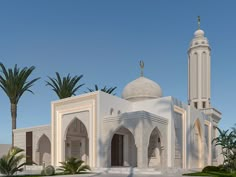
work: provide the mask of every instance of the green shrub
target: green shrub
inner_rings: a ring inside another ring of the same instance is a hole
[[[55,174],[55,168],[51,165],[47,166],[43,171],[43,174],[47,176],[51,176]]]
[[[77,159],[73,157],[71,159],[70,157],[67,161],[63,162],[59,162],[63,165],[57,170],[59,170],[63,171],[64,174],[78,174],[82,172],[85,172],[91,169],[90,168],[89,166],[84,164],[84,161]]]
[[[221,173],[222,172],[227,172],[227,171],[224,165],[220,164],[222,165],[219,165],[218,167]]]
[[[202,172],[206,173],[209,172],[220,172],[221,170],[219,167],[215,166],[207,166],[203,168]]]
[[[8,152],[8,154],[3,156],[0,160],[0,173],[1,173],[8,176],[13,176],[16,172],[21,171],[23,171],[23,166],[27,164],[25,163],[19,163],[26,157],[21,153],[25,150],[16,147],[12,147]]]
[[[43,168],[43,171],[42,169],[40,174],[43,176],[45,175],[44,170]]]

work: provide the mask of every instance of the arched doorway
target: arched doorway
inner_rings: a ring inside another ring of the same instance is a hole
[[[51,163],[51,144],[49,139],[44,133],[40,138],[38,142],[38,152],[37,150],[38,156],[38,165],[50,165]]]
[[[151,167],[156,168],[161,167],[161,165],[162,157],[161,159],[162,154],[161,149],[162,151],[161,146],[161,138],[160,133],[157,127],[155,128],[154,128],[151,134],[149,139],[148,152],[148,167]]]
[[[122,127],[118,129],[114,134],[111,141],[111,166],[129,166],[136,167],[137,165],[137,148],[135,144],[134,136],[133,135],[127,128]]]
[[[193,127],[193,141],[192,146],[193,144],[192,157],[192,167],[195,168],[201,168],[202,166],[202,155],[203,151],[202,140],[202,136],[200,122],[199,120],[196,120]]]
[[[89,142],[88,137],[87,130],[85,126],[79,119],[75,118],[69,125],[67,129],[65,144],[65,159],[72,157],[78,158],[84,161],[88,164],[89,150]]]

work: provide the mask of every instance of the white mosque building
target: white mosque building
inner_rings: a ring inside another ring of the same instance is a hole
[[[25,149],[27,157],[27,161],[33,161],[40,165],[44,164],[48,165],[59,166],[60,162],[64,161],[70,157],[77,157],[82,159],[91,167],[95,169],[101,168],[122,167],[153,168],[157,169],[172,168],[181,168],[186,169],[197,168],[201,168],[207,165],[213,165],[218,163],[218,155],[217,151],[211,142],[216,135],[216,128],[221,118],[221,113],[211,106],[211,78],[210,74],[211,64],[211,49],[207,39],[204,35],[204,31],[199,28],[195,33],[188,50],[188,102],[187,104],[170,96],[163,96],[161,87],[158,84],[142,75],[135,80],[127,84],[123,90],[122,98],[99,91],[98,91],[51,102],[51,124],[49,125],[18,129],[14,130],[15,146]],[[144,66],[141,61],[141,68]]]

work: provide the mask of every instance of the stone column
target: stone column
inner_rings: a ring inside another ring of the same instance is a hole
[[[138,168],[148,168],[148,152],[149,136],[148,138],[145,131],[139,132],[142,134],[139,138],[139,139],[137,143],[138,147],[137,145],[137,164]]]
[[[138,152],[137,153],[138,165],[137,163],[138,168],[147,168],[148,166],[148,156],[147,147],[143,147],[141,146],[140,148],[140,145],[137,149]]]

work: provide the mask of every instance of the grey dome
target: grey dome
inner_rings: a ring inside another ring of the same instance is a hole
[[[143,100],[159,98],[162,97],[162,91],[160,86],[155,82],[147,78],[143,77],[140,77],[135,80],[127,84],[124,89],[122,94],[122,98],[123,98],[130,101],[139,101]]]

